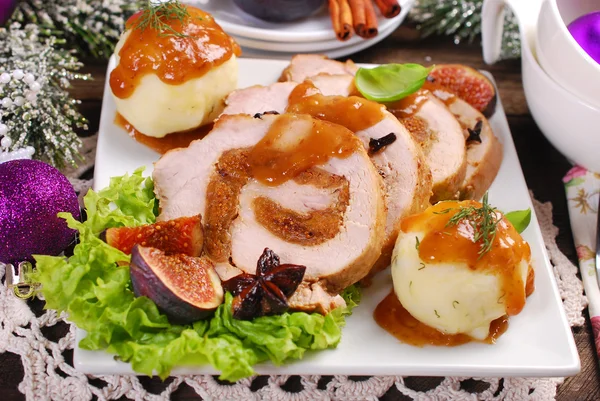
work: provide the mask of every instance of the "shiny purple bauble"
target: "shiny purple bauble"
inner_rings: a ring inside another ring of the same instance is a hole
[[[37,160],[14,160],[0,164],[0,263],[16,263],[27,260],[32,261],[33,254],[58,255],[70,245],[75,237],[75,231],[68,228],[65,220],[56,216],[60,212],[70,212],[77,220],[81,216],[76,192],[66,177],[52,166]]]
[[[584,51],[593,59],[600,64],[600,11],[596,11],[579,17],[568,25],[568,30]],[[593,79],[599,79],[597,76]]]
[[[4,26],[5,24],[10,18],[19,0],[0,0],[0,26]]]

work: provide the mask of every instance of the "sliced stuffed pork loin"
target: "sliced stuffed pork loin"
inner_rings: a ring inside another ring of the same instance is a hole
[[[284,114],[280,115],[264,115],[259,118],[243,115],[221,116],[212,130],[204,139],[192,142],[188,148],[172,150],[155,163],[153,175],[156,195],[160,202],[160,220],[203,214],[206,254],[229,273],[238,269],[255,274],[257,261],[266,246],[281,256],[281,262],[306,265],[305,288],[317,286],[332,295],[363,278],[379,256],[384,238],[385,212],[381,179],[359,141],[345,127],[313,119],[307,115]],[[317,298],[303,294],[306,300],[313,302]]]
[[[332,60],[323,55],[309,54],[299,54],[292,57],[290,65],[284,69],[280,77],[279,81],[291,81],[299,83],[303,82],[308,78],[324,73],[334,75],[345,74],[354,75],[359,68],[350,60],[343,62]]]
[[[416,139],[421,145],[425,154],[425,158],[432,172],[433,184],[431,202],[458,198],[466,175],[467,167],[467,160],[465,143],[462,134],[462,128],[457,120],[444,103],[440,101],[427,90],[422,90],[417,94],[403,99],[399,102],[387,105],[390,111],[400,119],[409,129]],[[356,65],[350,62],[343,63],[338,61],[332,60],[320,55],[298,55],[293,58],[282,74],[280,80],[287,81],[302,82],[306,80],[314,80],[315,85],[324,93],[321,85],[340,88],[336,94],[343,95],[356,94],[355,87],[342,82],[340,73],[352,76],[345,79],[351,80],[358,69]],[[336,82],[332,77],[338,77]]]
[[[428,206],[432,187],[431,174],[421,150],[408,131],[398,120],[381,105],[363,98],[339,96],[324,96],[320,92],[327,91],[331,93],[336,89],[347,95],[352,79],[348,80],[347,76],[324,75],[311,78],[301,85],[286,81],[266,86],[255,86],[235,91],[226,100],[228,105],[223,113],[243,112],[252,115],[269,111],[282,113],[286,111],[309,114],[313,117],[343,125],[355,133],[369,153],[372,162],[383,179],[385,191],[386,215],[386,237],[381,256],[374,267],[375,272],[389,265],[393,249],[399,230],[400,221],[403,217],[421,211]],[[379,140],[394,134],[395,140],[376,150],[370,146],[372,140]]]
[[[429,90],[421,89],[416,93],[388,106],[389,110],[407,127],[413,136],[421,145],[432,174],[433,184],[431,203],[435,203],[442,200],[457,199],[466,175],[467,163],[466,147],[462,127],[444,103],[433,95]]]
[[[287,108],[290,94],[296,87],[299,83],[288,81],[290,82],[279,82],[266,86],[257,85],[232,91],[225,99],[225,108],[221,115],[248,114],[253,115],[257,113],[271,112],[284,113]],[[349,96],[355,92],[354,79],[352,75],[345,74],[337,75],[322,74],[307,79],[306,82],[310,83],[318,89],[320,93],[326,96]]]
[[[467,158],[466,176],[459,190],[459,196],[460,200],[469,199],[479,200],[489,188],[497,175],[503,159],[503,146],[495,135],[486,117],[478,110],[445,88],[428,81],[427,85],[432,94],[444,102],[462,126],[467,148],[466,152]]]
[[[252,116],[257,113],[273,112],[282,113],[286,110],[288,103],[288,97],[297,84],[293,82],[280,82],[265,86],[257,85],[233,91],[225,98],[225,107],[221,115],[247,114]]]

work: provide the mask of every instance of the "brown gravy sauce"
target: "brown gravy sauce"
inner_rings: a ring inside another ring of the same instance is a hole
[[[233,39],[225,33],[210,15],[197,8],[190,6],[185,6],[189,15],[182,21],[175,19],[170,20],[163,17],[162,21],[166,23],[175,31],[185,36],[167,35],[151,27],[143,29],[130,29],[135,26],[142,14],[138,12],[128,19],[125,27],[131,30],[129,35],[119,52],[119,63],[110,75],[110,85],[113,93],[118,97],[123,99],[131,96],[143,76],[150,73],[156,74],[160,80],[167,84],[176,85],[183,83],[190,79],[201,77],[213,68],[219,66],[229,60],[232,56],[241,54],[241,49]]]
[[[148,136],[138,131],[120,114],[116,113],[114,123],[128,132],[128,134],[138,142],[161,154],[163,154],[170,150],[177,148],[186,148],[192,141],[203,138],[213,129],[213,124],[208,124],[192,130],[169,134],[161,138]]]
[[[419,111],[428,99],[429,95],[428,91],[421,89],[416,92],[401,99],[395,102],[386,104],[389,111],[400,120],[412,117],[419,112]]]
[[[398,118],[402,120],[414,117],[419,111],[423,105],[428,100],[429,96],[433,95],[447,106],[452,105],[457,99],[456,95],[440,85],[430,81],[426,81],[422,87],[416,92],[398,101],[386,104],[387,109]]]
[[[315,118],[344,126],[353,132],[357,132],[373,126],[384,118],[384,114],[385,106],[357,96],[325,96],[319,93],[313,84],[309,83],[302,83],[295,87],[288,99],[288,106],[286,111],[292,113],[308,114]]]
[[[456,102],[458,98],[455,94],[448,89],[434,82],[426,81],[421,89],[427,90],[436,96],[436,98],[440,100],[446,104],[446,106],[449,106]]]
[[[284,114],[277,117],[266,134],[252,149],[249,154],[248,161],[254,178],[266,185],[277,186],[295,177],[301,172],[325,163],[332,157],[341,158],[347,158],[362,146],[358,138],[349,130],[342,126],[325,121],[314,119],[305,114]],[[291,132],[291,138],[287,134]]]
[[[456,346],[475,341],[473,338],[465,334],[445,334],[421,322],[412,316],[402,305],[392,290],[378,305],[374,312],[374,319],[379,325],[402,342],[412,345],[421,347],[426,345],[445,346]],[[490,332],[487,338],[483,342],[492,344],[508,329],[508,317],[504,316],[493,321],[490,326]]]

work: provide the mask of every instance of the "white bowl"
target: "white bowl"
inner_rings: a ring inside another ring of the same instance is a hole
[[[539,63],[549,76],[566,89],[591,104],[600,107],[600,65],[586,53],[573,37],[567,27],[572,22],[579,17],[588,13],[600,10],[600,2],[596,1],[572,0],[544,0],[539,13],[537,27],[537,32],[535,44],[536,53]]]
[[[484,0],[482,15],[482,37],[485,63],[492,64],[499,59],[505,5],[511,6],[519,21],[522,45],[522,72],[523,86],[530,111],[537,124],[548,140],[566,157],[572,162],[595,172],[600,172],[600,108],[589,103],[559,85],[541,68],[534,55],[535,29],[538,14],[541,4],[541,0]]]

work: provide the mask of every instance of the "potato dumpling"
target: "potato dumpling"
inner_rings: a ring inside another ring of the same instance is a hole
[[[511,224],[496,210],[489,215],[497,220],[495,237],[491,241],[491,246],[487,252],[482,252],[483,242],[473,240],[476,230],[472,219],[460,219],[454,224],[449,222],[454,215],[467,208],[481,208],[481,203],[473,201],[448,201],[438,203],[422,213],[409,217],[402,222],[402,229],[395,247],[391,268],[395,294],[402,305],[413,317],[445,334],[466,334],[477,340],[484,340],[489,334],[491,322],[503,316],[518,314],[525,305],[527,280],[530,267],[531,254],[529,246]]]

